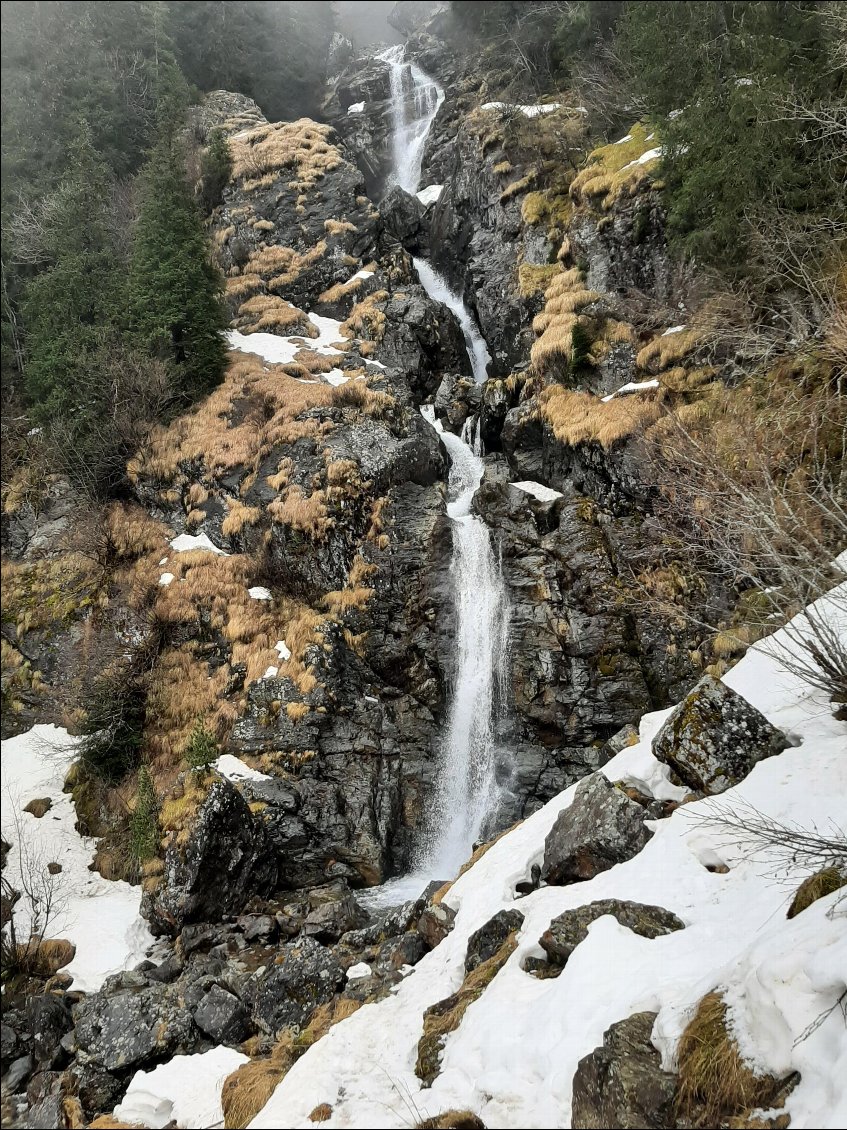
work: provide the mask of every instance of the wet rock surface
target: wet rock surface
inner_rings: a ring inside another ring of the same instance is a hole
[[[594,773],[578,785],[571,806],[560,813],[546,838],[542,876],[548,884],[559,885],[586,880],[633,857],[643,848],[653,834],[645,826],[645,810],[599,773]]]
[[[605,915],[613,916],[619,924],[646,938],[656,938],[684,928],[684,924],[675,914],[660,907],[616,899],[604,899],[567,911],[553,919],[539,941],[551,963],[563,968],[576,947],[587,937],[590,925]]]

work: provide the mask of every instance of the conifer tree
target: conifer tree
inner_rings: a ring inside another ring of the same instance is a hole
[[[26,332],[25,387],[36,417],[43,421],[85,410],[82,400],[88,382],[83,379],[92,358],[112,331],[112,323],[121,306],[121,284],[116,269],[107,218],[107,208],[111,187],[110,173],[93,148],[89,128],[83,124],[72,150],[68,174],[43,210],[34,219],[45,268],[26,285],[22,309]]]
[[[223,333],[228,323],[222,297],[224,280],[212,263],[199,211],[186,180],[183,150],[170,131],[163,131],[142,173],[140,210],[134,238],[130,279],[130,311],[132,327],[142,345],[154,355],[175,363],[181,394],[192,399],[209,391],[221,380],[226,364],[226,347]]]

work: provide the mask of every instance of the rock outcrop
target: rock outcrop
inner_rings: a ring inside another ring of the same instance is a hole
[[[674,914],[661,907],[614,899],[604,899],[565,912],[553,919],[539,941],[552,964],[563,968],[575,949],[588,935],[588,927],[598,919],[606,915],[614,917],[619,924],[646,938],[656,938],[684,928],[684,923]]]

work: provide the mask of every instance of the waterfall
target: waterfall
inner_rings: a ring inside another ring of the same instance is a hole
[[[455,598],[457,656],[446,727],[441,743],[437,782],[414,854],[415,873],[402,883],[429,876],[452,877],[469,856],[498,800],[495,758],[499,712],[504,699],[506,653],[508,640],[508,604],[500,564],[494,553],[487,525],[470,510],[484,471],[479,420],[468,419],[461,438],[443,430],[431,405],[422,407],[422,414],[440,433],[451,460],[447,512],[452,522],[453,548],[450,571]],[[414,63],[405,63],[403,46],[390,48],[379,57],[390,67],[393,132],[393,181],[412,194],[419,189],[422,157],[428,133],[445,92]],[[463,301],[425,259],[413,261],[427,295],[449,307],[462,329],[474,378],[481,385],[486,379],[490,356],[485,341]]]
[[[493,552],[488,526],[470,510],[484,471],[484,462],[465,440],[443,430],[430,405],[421,412],[438,430],[451,458],[447,512],[453,523],[453,551],[450,569],[456,603],[457,664],[442,747],[437,785],[418,850],[417,865],[431,875],[452,876],[467,859],[498,799],[495,763],[497,724],[504,697],[508,635],[508,606],[500,563]]]

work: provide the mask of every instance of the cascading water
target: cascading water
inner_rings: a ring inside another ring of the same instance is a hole
[[[484,471],[479,423],[469,420],[461,438],[443,430],[430,406],[421,412],[440,433],[451,459],[447,512],[453,523],[453,548],[451,570],[456,602],[457,660],[435,794],[415,852],[415,878],[454,875],[467,858],[497,802],[498,787],[495,770],[496,731],[503,695],[508,629],[508,605],[500,565],[493,552],[488,527],[470,509]],[[423,150],[430,127],[444,96],[443,90],[414,64],[405,64],[403,47],[392,47],[380,57],[390,68],[393,124],[393,181],[412,194],[419,189]],[[425,260],[413,260],[421,283],[431,298],[448,306],[462,328],[474,378],[480,384],[486,380],[490,356],[485,342],[463,301]]]

